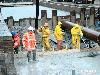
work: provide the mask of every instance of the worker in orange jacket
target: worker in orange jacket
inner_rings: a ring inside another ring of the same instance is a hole
[[[15,51],[13,52],[16,54],[18,54],[18,49],[20,45],[20,38],[18,34],[19,33],[13,32],[11,32],[14,44],[13,47]]]
[[[33,53],[33,61],[37,60],[36,59],[36,44],[35,33],[32,31],[36,30],[34,28],[30,26],[28,29],[28,32],[24,33],[22,41],[23,47],[29,52],[27,53],[28,61],[29,63],[31,56],[32,51]]]

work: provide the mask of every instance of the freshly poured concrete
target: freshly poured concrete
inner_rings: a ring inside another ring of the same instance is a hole
[[[58,51],[52,52],[54,51],[45,53],[43,52],[37,53],[37,60],[38,61],[34,62],[33,61],[27,62],[26,53],[25,51],[19,53],[19,55],[15,55],[15,64],[18,75],[98,75],[100,74],[100,59],[99,61],[100,57],[99,55],[94,57],[85,57],[89,54],[87,53],[89,52],[79,53],[75,51],[74,53],[74,50],[69,50],[71,51]],[[74,73],[75,71],[75,74]]]

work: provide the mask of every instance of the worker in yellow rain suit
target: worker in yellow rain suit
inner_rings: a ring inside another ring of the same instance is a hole
[[[80,49],[80,39],[83,35],[83,34],[79,25],[77,24],[76,23],[72,29],[71,28],[72,40],[72,45],[74,49]]]
[[[49,42],[50,32],[47,21],[42,28],[42,25],[41,28],[40,27],[39,32],[42,32],[42,44],[43,46],[45,51],[51,50],[50,49],[50,43]]]
[[[54,36],[57,41],[57,46],[59,50],[62,50],[62,45],[63,37],[63,33],[61,28],[61,24],[63,24],[59,21],[57,26],[56,27],[54,32]]]

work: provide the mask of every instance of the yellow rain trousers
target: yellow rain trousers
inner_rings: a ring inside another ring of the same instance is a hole
[[[79,25],[78,24],[74,24],[76,25],[71,29],[72,39],[72,45],[74,49],[80,49],[80,39],[83,35],[83,34]]]

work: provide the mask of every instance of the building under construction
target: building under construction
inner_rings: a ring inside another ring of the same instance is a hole
[[[100,67],[100,59],[99,61],[100,55],[100,6],[100,1],[96,0],[92,3],[81,3],[80,0],[76,0],[72,1],[64,0],[63,1],[59,0],[50,0],[52,1],[41,0],[1,0],[0,7],[0,75],[99,75],[100,73],[99,71]],[[36,31],[36,38],[37,42],[36,53],[36,61],[32,61],[28,62],[27,59],[27,51],[23,49],[22,42],[23,33],[27,32],[28,26],[32,26]],[[47,21],[48,21],[48,23],[50,31],[50,45],[51,51],[45,52],[43,49],[41,39],[41,33],[37,32],[37,30]],[[76,22],[77,20],[79,24],[82,29],[83,35],[83,36],[80,42],[80,49],[73,49],[72,45],[72,41],[71,30]],[[55,38],[54,37],[54,30],[59,20],[62,24],[61,27],[64,33],[63,37],[64,37],[62,44],[63,48],[62,50],[57,50],[57,42]],[[13,43],[12,38],[11,31],[14,31],[18,33],[20,37],[21,44],[18,50],[19,52],[18,54],[14,54]],[[78,2],[79,4],[76,3]]]

